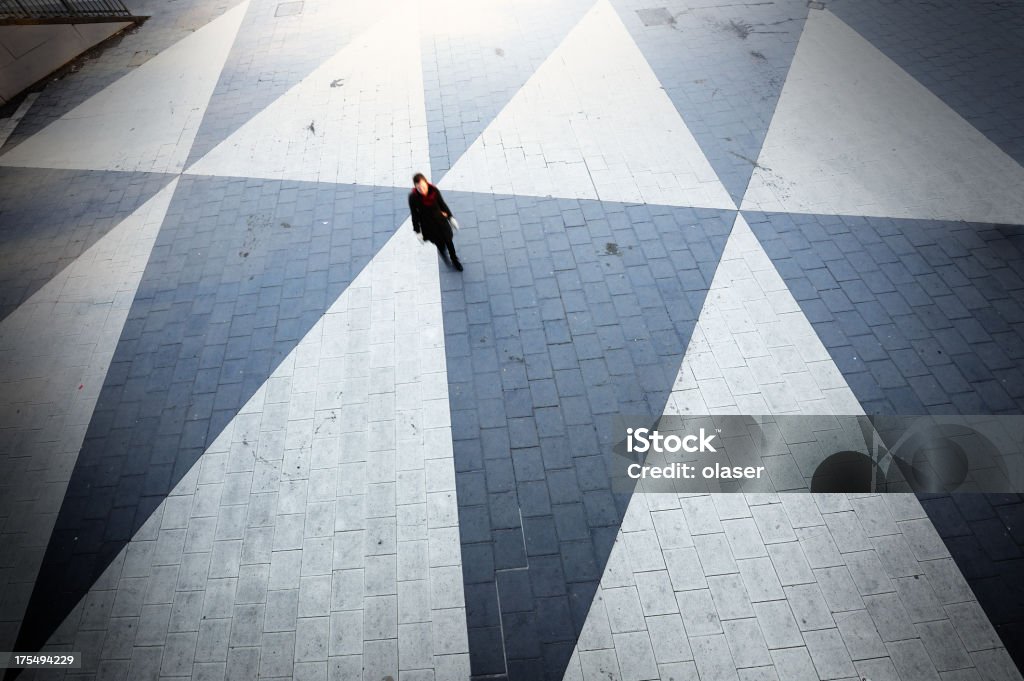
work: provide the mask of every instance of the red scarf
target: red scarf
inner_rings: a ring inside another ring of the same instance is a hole
[[[436,201],[438,194],[436,188],[432,185],[428,185],[428,192],[425,194],[420,194],[418,190],[415,190],[419,195],[424,206],[428,208],[433,207]]]

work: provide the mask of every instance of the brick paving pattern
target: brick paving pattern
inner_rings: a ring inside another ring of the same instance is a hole
[[[812,415],[825,420],[864,414],[1019,414],[1024,403],[1024,262],[1018,226],[1022,218],[1021,8],[1014,5],[830,0],[823,11],[801,0],[749,5],[619,0],[400,3],[250,0],[237,4],[137,1],[132,11],[153,17],[39,92],[0,131],[0,501],[0,649],[83,651],[81,670],[23,672],[21,679],[613,680],[698,679],[1019,679],[1024,651],[1018,494],[681,494],[613,488],[609,459],[617,414],[650,423],[662,415]],[[454,271],[412,235],[405,198],[412,166],[438,183],[463,227],[454,237],[466,271]],[[769,470],[778,487],[802,487],[823,453],[802,439]]]

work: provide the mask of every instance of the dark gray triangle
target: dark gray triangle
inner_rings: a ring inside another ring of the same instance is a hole
[[[141,27],[131,28],[102,46],[102,67],[93,62],[95,54],[86,59],[78,66],[50,80],[26,115],[0,150],[0,155],[27,139],[164,50],[216,19],[238,3],[232,2],[226,7],[220,3],[192,2],[186,13],[177,1],[162,7],[163,3],[150,3],[144,13],[150,15]]]
[[[867,413],[923,414],[928,413],[1019,413],[1024,407],[1024,242],[1017,227],[973,223],[817,215],[763,214],[744,211],[745,217]]]
[[[652,6],[648,0],[610,0],[734,201],[739,205],[754,168],[790,67],[808,10],[806,0],[781,0],[777,2],[698,7],[684,0],[670,0]]]
[[[19,636],[18,649],[39,650],[59,624],[214,439],[391,236],[407,214],[405,191],[393,188],[185,176],[180,181],[120,337],[53,531]]]
[[[894,3],[883,0],[836,0],[827,2],[828,9],[881,51],[1019,163],[1024,165],[1024,99],[1020,95],[1019,75],[1024,53],[1021,48],[1021,31],[1024,26],[1024,7],[1019,3],[992,3],[983,10],[966,3]]]
[[[593,5],[593,0],[571,0],[559,3],[516,3],[509,0],[499,2],[469,5],[457,15],[452,15],[452,21],[472,26],[475,22],[486,30],[459,30],[435,17],[422,19],[422,41],[425,97],[432,171],[437,181],[444,175]]]
[[[612,491],[609,463],[616,414],[656,420],[662,414],[734,220],[736,211],[731,211],[451,192],[445,197],[463,226],[455,238],[465,272],[441,268],[441,286],[472,673],[474,677],[561,681],[613,546],[630,494]]]
[[[66,170],[0,167],[0,254],[0,319],[5,318],[40,288],[172,180],[174,176],[154,173]]]
[[[386,17],[386,11],[382,6],[374,10],[366,0],[353,3],[308,2],[303,5],[301,13],[277,15],[279,2],[253,2],[238,34],[205,113],[186,163],[186,169],[330,58],[370,26]]]

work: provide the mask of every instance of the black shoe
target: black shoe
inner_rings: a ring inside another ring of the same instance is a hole
[[[460,261],[458,259],[454,259],[452,263],[456,270],[460,272],[462,272],[464,268]]]

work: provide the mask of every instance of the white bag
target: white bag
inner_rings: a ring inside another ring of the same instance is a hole
[[[453,231],[454,232],[458,231],[460,227],[457,221],[454,216],[450,216],[452,217],[449,217],[449,222],[451,227]]]

